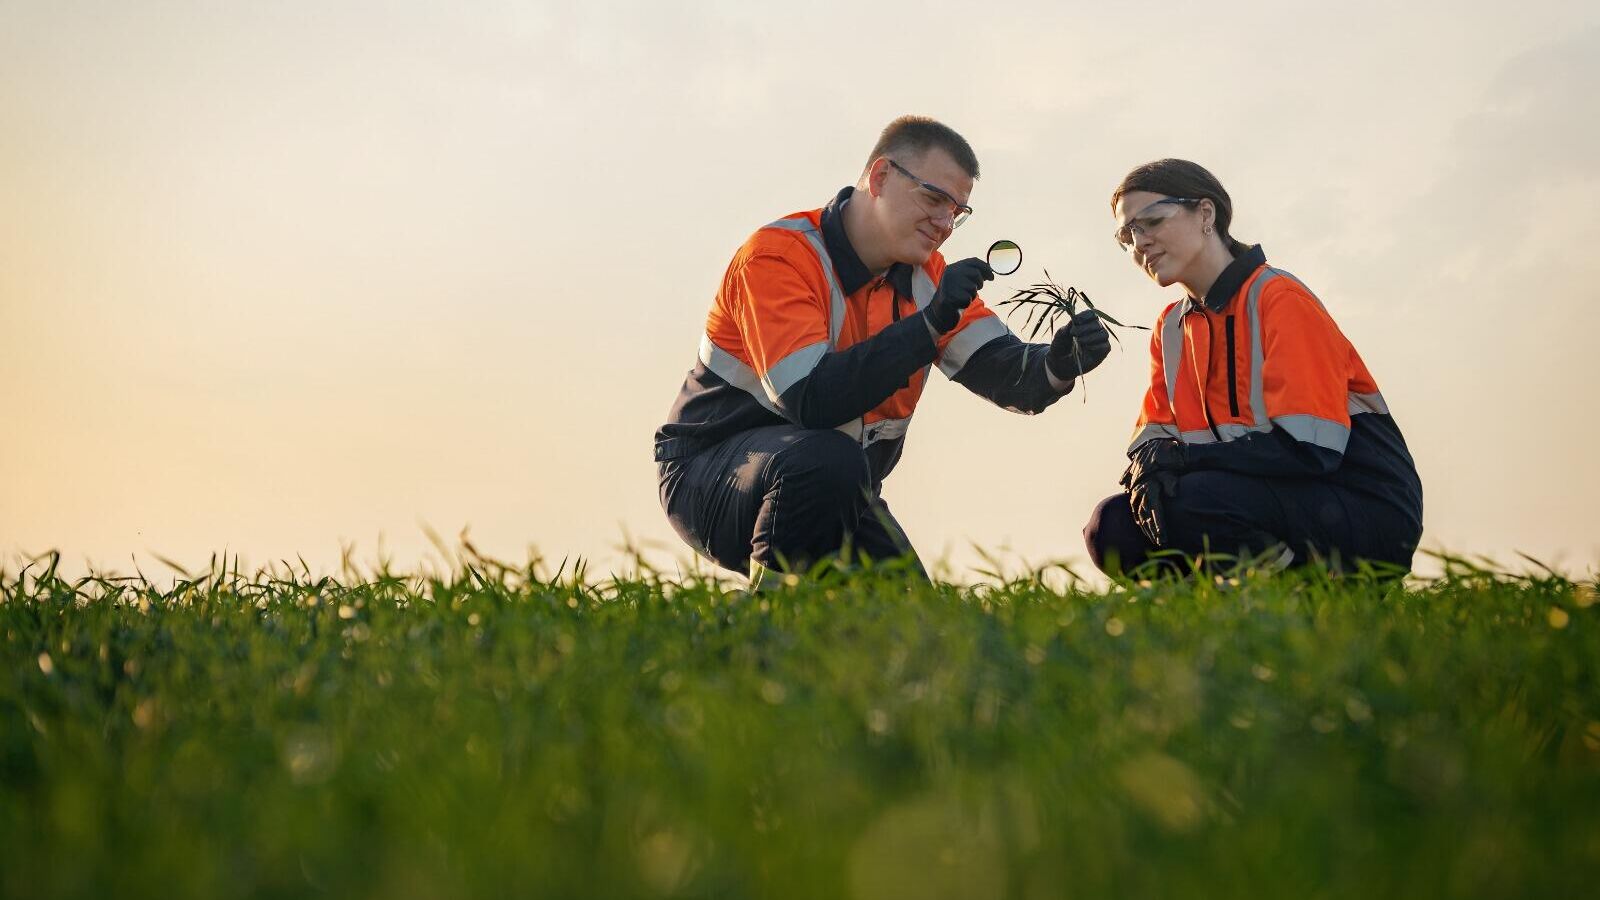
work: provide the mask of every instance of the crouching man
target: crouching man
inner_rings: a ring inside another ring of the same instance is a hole
[[[1109,336],[1093,312],[1082,312],[1044,345],[1024,345],[977,296],[993,273],[984,260],[969,258],[947,265],[937,249],[973,214],[969,201],[980,167],[968,142],[944,124],[922,117],[902,117],[885,128],[858,180],[819,209],[791,214],[759,229],[735,252],[711,305],[695,363],[655,440],[661,502],[673,527],[697,553],[760,584],[771,571],[798,571],[842,551],[874,561],[905,557],[926,577],[908,540],[881,497],[882,484],[900,457],[913,412],[934,363],[949,378],[1003,408],[1030,415],[1049,407],[1109,354]],[[971,479],[953,458],[946,490]]]

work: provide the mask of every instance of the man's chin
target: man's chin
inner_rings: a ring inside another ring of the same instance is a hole
[[[931,257],[938,247],[928,247],[925,242],[919,241],[912,245],[908,245],[907,249],[898,257],[897,261],[916,266],[923,266]]]

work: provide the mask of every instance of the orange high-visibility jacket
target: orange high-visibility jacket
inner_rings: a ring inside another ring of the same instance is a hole
[[[1267,265],[1259,245],[1234,260],[1205,301],[1186,298],[1168,306],[1158,319],[1151,338],[1151,380],[1129,449],[1156,438],[1176,438],[1186,445],[1191,466],[1279,476],[1329,476],[1389,499],[1420,518],[1421,488],[1410,454],[1376,382],[1365,363],[1316,296],[1295,276]]]
[[[1022,344],[979,298],[967,308],[956,327],[935,341],[920,314],[932,299],[946,262],[937,251],[921,266],[898,264],[879,277],[867,271],[844,235],[841,210],[854,190],[846,187],[828,207],[790,215],[756,231],[733,256],[709,311],[695,367],[689,372],[667,422],[656,434],[657,461],[687,456],[742,430],[787,422],[809,428],[838,428],[861,442],[878,481],[892,468],[933,363],[950,378],[1004,407],[1027,413],[1038,412],[1060,398],[1044,374],[1042,347]]]

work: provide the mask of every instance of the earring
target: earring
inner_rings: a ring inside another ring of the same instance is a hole
[[[1208,235],[1212,234],[1214,229],[1211,225],[1208,225],[1203,228],[1204,233]]]

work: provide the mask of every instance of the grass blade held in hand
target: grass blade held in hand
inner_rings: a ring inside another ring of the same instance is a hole
[[[1098,318],[1111,327],[1150,330],[1144,326],[1125,325],[1096,306],[1088,295],[1070,286],[1064,287],[1054,282],[1047,269],[1043,271],[1044,281],[1016,291],[1009,300],[998,302],[997,307],[1011,306],[1008,316],[1025,310],[1021,331],[1026,333],[1026,340],[1031,342],[1048,328],[1051,333],[1058,331],[1063,319],[1069,324],[1078,311],[1078,303],[1082,303],[1084,308],[1093,311]],[[1026,373],[1032,355],[1031,348],[1025,348],[1016,381],[1018,384]],[[1075,336],[1072,342],[1073,358],[1081,374],[1083,366],[1081,349]],[[1112,328],[1107,327],[1107,332],[1120,343],[1120,339]]]

